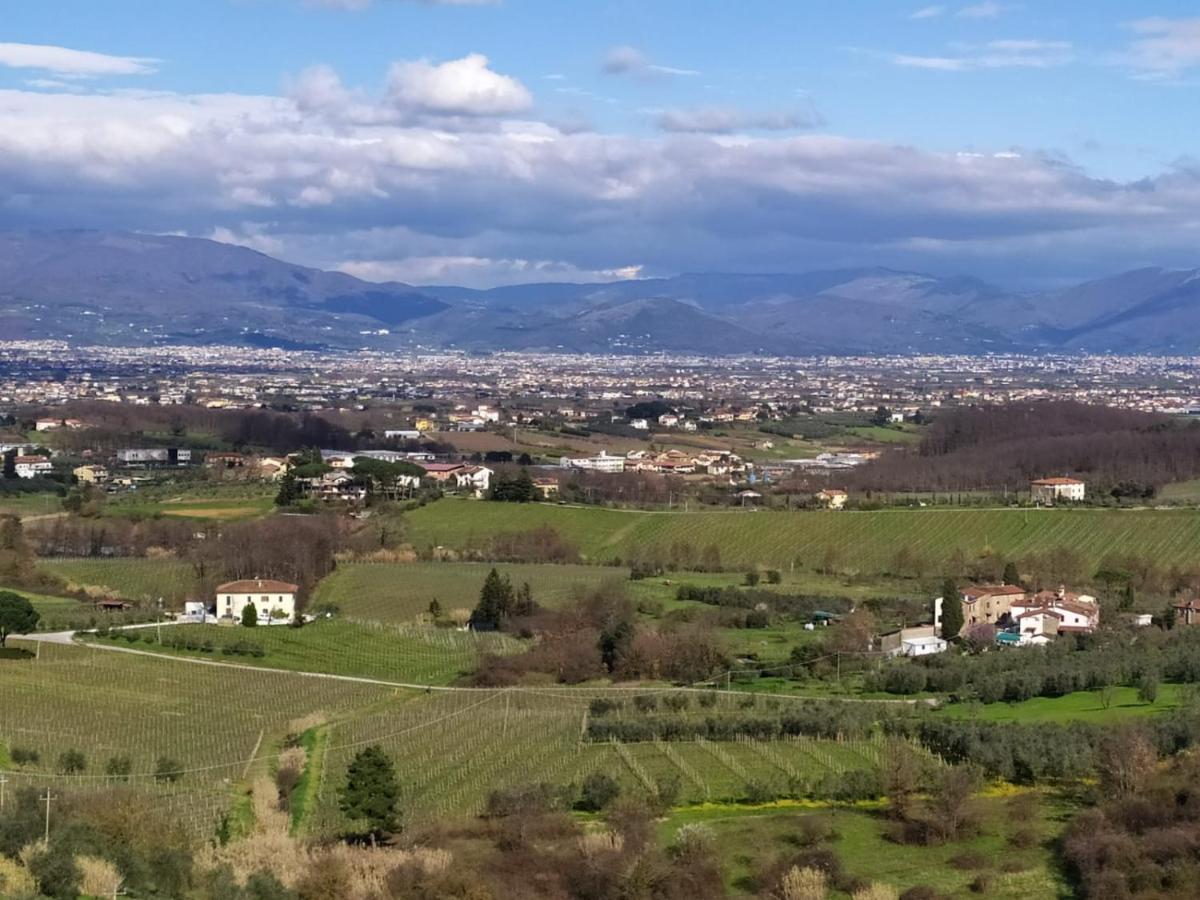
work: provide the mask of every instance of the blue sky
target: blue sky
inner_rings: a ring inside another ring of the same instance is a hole
[[[863,264],[975,274],[1018,287],[1049,285],[1139,265],[1200,266],[1200,163],[1194,158],[1200,66],[1200,16],[1183,2],[817,2],[813,0],[193,0],[12,0],[0,22],[0,227],[109,227],[188,234],[244,243],[289,259],[375,278],[484,284],[662,274],[706,269],[780,271]]]

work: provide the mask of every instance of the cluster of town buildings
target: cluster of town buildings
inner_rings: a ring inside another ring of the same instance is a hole
[[[1194,357],[1051,355],[828,357],[794,358],[746,357],[717,358],[685,354],[583,355],[560,353],[497,353],[477,356],[451,351],[399,353],[365,349],[353,352],[317,352],[259,348],[248,358],[245,347],[77,347],[57,340],[0,343],[0,404],[50,404],[93,399],[145,405],[191,403],[214,408],[255,408],[283,402],[302,410],[343,409],[426,397],[471,399],[461,421],[449,422],[450,430],[498,421],[470,406],[485,398],[488,407],[528,405],[566,420],[590,417],[644,399],[708,402],[715,398],[737,398],[711,420],[718,423],[754,420],[763,405],[802,406],[816,412],[871,412],[883,405],[897,418],[961,403],[1005,403],[1047,398],[1070,399],[1118,407],[1185,414],[1200,412],[1200,367]],[[666,421],[631,423],[635,428],[688,428],[703,420],[670,412]]]
[[[728,478],[732,480],[743,478],[753,466],[735,453],[723,451],[710,451],[688,452],[676,449],[659,452],[641,449],[630,451],[623,455],[611,455],[603,450],[596,456],[573,457],[565,456],[560,459],[560,468],[593,471],[614,474],[629,472],[657,473],[680,475],[703,475]]]

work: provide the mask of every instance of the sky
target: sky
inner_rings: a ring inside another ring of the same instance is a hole
[[[6,0],[0,22],[0,229],[94,228],[180,234],[242,244],[287,260],[380,281],[485,286],[536,281],[594,281],[695,272],[790,272],[873,265],[947,275],[968,273],[1014,289],[1046,288],[1142,266],[1200,267],[1200,7],[1166,0],[1048,0],[917,3],[864,0]]]

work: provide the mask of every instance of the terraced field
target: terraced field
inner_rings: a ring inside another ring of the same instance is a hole
[[[551,526],[577,544],[587,561],[604,563],[630,559],[655,547],[665,555],[673,544],[718,548],[724,566],[818,567],[830,553],[843,568],[865,574],[887,573],[898,549],[905,547],[934,572],[956,552],[970,558],[988,549],[1008,558],[1063,548],[1076,552],[1092,567],[1110,553],[1142,554],[1163,566],[1192,565],[1200,554],[1200,510],[934,509],[825,512],[654,512],[444,500],[408,514],[408,539],[417,547],[436,545],[467,549],[484,547],[493,533]]]

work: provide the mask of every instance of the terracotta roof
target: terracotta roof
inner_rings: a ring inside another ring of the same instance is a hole
[[[1173,608],[1180,610],[1187,610],[1200,611],[1200,599],[1195,598],[1178,602],[1173,605]]]
[[[1006,596],[1025,595],[1026,591],[1019,586],[1009,585],[972,585],[962,589],[960,593],[964,596],[973,599],[990,596]]]
[[[1041,607],[1028,610],[1018,616],[1018,620],[1039,615],[1048,615],[1060,620],[1064,618],[1062,614],[1048,608]]]
[[[260,593],[273,593],[277,594],[296,593],[298,589],[298,585],[274,580],[249,579],[235,581],[219,585],[216,589],[217,593],[241,594]]]
[[[1030,482],[1034,485],[1045,486],[1081,485],[1085,483],[1077,479],[1066,477],[1053,477],[1049,478],[1037,479]]]
[[[465,468],[465,464],[461,463],[426,463],[421,466],[427,473],[446,473]]]

